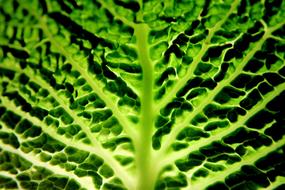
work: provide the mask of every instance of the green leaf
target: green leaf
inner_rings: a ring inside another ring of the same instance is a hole
[[[234,189],[271,189],[277,190],[285,188],[285,47],[285,1],[273,0],[254,1],[248,0],[225,0],[221,1],[199,0],[96,0],[0,0],[0,189],[58,189],[151,190],[191,189],[195,190]]]

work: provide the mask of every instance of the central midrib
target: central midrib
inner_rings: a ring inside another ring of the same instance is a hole
[[[153,66],[150,59],[148,49],[148,37],[149,29],[146,24],[136,24],[135,29],[135,34],[139,61],[142,67],[143,73],[143,80],[142,84],[143,86],[143,90],[141,96],[141,110],[139,136],[138,140],[134,141],[135,147],[135,153],[137,181],[137,190],[143,190],[150,189],[148,190],[154,189],[157,173],[155,169],[155,164],[153,159],[152,146],[152,136],[154,123],[153,100]]]

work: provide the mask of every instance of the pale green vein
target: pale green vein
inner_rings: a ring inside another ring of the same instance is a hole
[[[6,171],[0,171],[0,176],[4,176],[12,179],[16,182],[17,182],[16,177],[16,176]]]
[[[106,4],[106,0],[97,0],[102,6],[104,8],[108,10],[115,18],[115,19],[119,19],[121,21],[125,24],[131,27],[134,27],[135,26],[135,22],[134,24],[133,22],[118,14],[114,8],[116,6],[110,5],[107,3]]]
[[[208,49],[211,45],[211,40],[216,31],[218,31],[221,27],[227,20],[230,15],[236,8],[238,6],[239,0],[236,0],[232,3],[231,7],[228,12],[213,28],[209,29],[209,33],[206,38],[199,53],[194,57],[193,61],[190,65],[188,69],[186,74],[181,78],[178,81],[171,90],[171,91],[166,94],[160,102],[159,101],[155,108],[157,112],[171,101],[174,96],[175,98],[176,93],[182,88],[193,75],[194,72],[197,66],[201,61],[202,58],[207,51]]]
[[[132,177],[128,174],[123,169],[119,164],[111,155],[111,153],[105,150],[100,146],[89,146],[82,143],[78,141],[70,140],[62,136],[57,134],[56,129],[46,125],[46,124],[38,119],[38,118],[30,116],[29,114],[23,111],[18,107],[15,106],[15,105],[5,98],[1,98],[1,104],[23,118],[25,118],[32,122],[34,124],[41,127],[42,130],[50,136],[55,139],[67,145],[72,146],[77,148],[88,152],[93,153],[103,158],[106,163],[111,166],[117,176],[119,176],[122,180],[125,186],[129,187],[131,189],[133,186],[133,181]]]
[[[86,123],[72,110],[65,104],[63,99],[59,96],[57,94],[55,90],[48,84],[42,79],[38,77],[35,76],[37,75],[30,75],[32,80],[38,84],[43,88],[45,87],[53,98],[55,98],[60,105],[74,120],[74,122],[78,124],[91,142],[93,146],[91,147],[96,147],[103,153],[99,155],[105,160],[109,160],[107,162],[111,167],[116,169],[115,173],[116,173],[118,177],[120,177],[124,178],[123,181],[126,181],[126,184],[130,184],[128,185],[131,186],[132,182],[130,175],[126,173],[126,172],[123,167],[119,164],[117,160],[115,160],[112,156],[112,152],[106,151],[102,146],[96,139],[94,134],[91,133],[90,129]]]
[[[42,167],[47,169],[51,171],[56,174],[60,174],[64,176],[66,176],[73,179],[79,183],[83,188],[90,189],[90,190],[94,189],[94,184],[91,177],[79,177],[72,173],[65,170],[58,166],[49,164],[48,162],[42,162],[38,156],[32,152],[28,153],[25,153],[23,152],[19,149],[15,149],[12,147],[3,143],[0,141],[0,148],[6,151],[17,155],[27,160],[34,165]]]
[[[4,123],[1,119],[0,121],[1,131],[3,131],[9,133],[15,133],[14,129],[8,127],[6,123]]]
[[[199,106],[194,109],[194,113],[190,114],[188,118],[184,120],[184,122],[174,127],[171,132],[169,136],[167,136],[165,140],[164,139],[165,144],[162,144],[161,152],[167,151],[167,150],[171,145],[171,144],[181,130],[182,129],[189,124],[190,121],[197,115],[201,113],[206,106],[210,104],[218,93],[241,73],[245,65],[247,64],[257,51],[261,49],[265,41],[269,38],[271,34],[275,30],[279,28],[277,27],[272,28],[274,29],[271,28],[268,30],[266,32],[263,36],[261,40],[255,44],[254,48],[250,51],[247,54],[240,64],[239,62],[236,67],[234,73],[231,74],[228,78],[223,80],[219,83],[217,85],[214,90],[210,91],[207,97],[201,102],[200,102]],[[282,23],[281,27],[284,24]]]
[[[192,190],[198,190],[205,189],[209,184],[213,184],[216,182],[220,181],[224,182],[226,176],[227,176],[234,172],[239,171],[240,168],[245,165],[254,165],[255,162],[261,158],[265,157],[267,155],[271,152],[275,151],[285,145],[285,140],[284,138],[276,142],[274,142],[269,146],[264,146],[258,149],[253,153],[244,156],[241,161],[228,166],[224,171],[219,172],[215,172],[208,176],[208,177],[200,179],[203,181],[202,183],[192,184],[191,187]]]
[[[130,126],[134,125],[128,121],[124,115],[120,112],[118,108],[112,100],[104,92],[96,83],[94,78],[90,77],[90,75],[78,64],[60,44],[54,39],[47,26],[45,21],[44,21],[46,17],[45,17],[40,20],[41,27],[45,33],[48,37],[51,43],[56,47],[57,47],[57,50],[69,60],[73,67],[75,69],[80,73],[82,77],[86,79],[86,80],[93,90],[106,104],[112,111],[115,116],[122,125],[125,131],[129,136],[131,139],[135,139],[137,135],[135,129]]]
[[[53,35],[50,31],[47,24],[47,18],[48,17],[39,15],[35,10],[31,10],[31,14],[37,18],[39,26],[47,36],[47,37],[51,43],[55,46],[60,53],[65,56],[76,70],[80,73],[83,78],[85,78],[93,90],[106,104],[112,111],[114,115],[118,120],[123,127],[125,131],[129,136],[131,139],[135,139],[137,135],[135,129],[131,127],[133,124],[127,120],[127,119],[119,110],[115,102],[112,101],[106,94],[101,87],[95,82],[99,82],[100,81],[94,81],[97,79],[91,77],[86,70],[83,69],[77,61],[73,59],[63,46],[60,45],[60,42],[56,41],[53,37]],[[28,9],[32,7],[29,7],[25,4],[21,2],[18,2],[24,7]]]
[[[285,177],[281,176],[277,176],[274,182],[271,182],[269,186],[265,188],[261,188],[260,190],[271,190],[276,188],[280,186],[280,185],[284,185],[285,183]]]
[[[63,101],[61,97],[57,95],[56,91],[48,84],[43,80],[40,78],[36,78],[34,74],[34,76],[30,78],[34,78],[34,82],[38,83],[43,89],[44,85],[48,91],[53,98],[55,98],[62,108],[74,119],[74,123],[78,124],[91,142],[92,146],[90,146],[90,148],[94,148],[96,147],[100,152],[99,156],[103,158],[107,164],[111,166],[114,170],[115,174],[120,178],[120,177],[124,178],[122,179],[126,184],[126,186],[133,184],[132,180],[133,180],[131,176],[130,176],[113,156],[114,156],[112,152],[108,151],[105,150],[102,146],[96,139],[95,135],[93,135],[88,127],[88,125],[82,121],[80,117],[77,116],[74,111],[70,110]],[[34,102],[30,102],[28,103],[34,104]]]
[[[19,73],[24,73],[28,76],[30,76],[30,80],[40,85],[42,87],[40,88],[46,89],[49,93],[49,95],[53,97],[66,112],[73,118],[75,123],[79,125],[82,129],[82,130],[87,136],[90,140],[94,146],[102,147],[100,143],[96,140],[95,135],[91,132],[89,127],[91,127],[86,124],[84,120],[77,115],[75,111],[71,110],[62,97],[58,95],[56,90],[49,85],[51,84],[49,84],[41,78],[36,75],[37,74],[26,73],[24,69],[23,71]],[[1,65],[0,67],[1,69]]]
[[[183,158],[191,152],[197,150],[206,145],[210,144],[215,141],[219,140],[235,131],[238,127],[243,126],[247,120],[257,113],[257,112],[261,110],[273,99],[283,91],[285,90],[285,85],[284,83],[280,85],[276,87],[275,87],[274,91],[272,91],[266,95],[262,101],[250,110],[248,111],[246,115],[242,116],[240,116],[238,122],[234,123],[228,128],[224,129],[216,130],[216,133],[212,135],[208,138],[204,138],[200,140],[197,141],[189,147],[181,150],[180,151],[172,152],[171,154],[167,154],[165,155],[161,154],[160,157],[165,157],[164,161],[160,162],[164,165],[171,163],[180,158]]]
[[[16,180],[16,175],[14,175],[6,171],[2,171],[4,170],[0,171],[0,176],[6,177],[12,179],[17,185],[18,188],[19,186],[19,184],[17,178]]]
[[[152,147],[152,135],[154,119],[153,104],[153,66],[150,60],[148,49],[147,40],[149,29],[146,24],[138,24],[135,28],[135,35],[137,40],[137,44],[139,61],[142,67],[143,73],[143,92],[141,101],[142,103],[141,109],[142,109],[140,122],[139,137],[135,144],[135,156],[137,169],[138,181],[138,185],[137,190],[154,189],[155,182],[156,178],[155,169],[153,164]]]

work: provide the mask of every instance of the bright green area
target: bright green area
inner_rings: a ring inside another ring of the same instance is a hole
[[[0,0],[0,189],[76,190],[80,189],[127,190],[180,190],[267,189],[278,190],[285,189],[285,33],[285,1],[271,0],[258,1],[244,0],[205,1],[197,0],[145,0]]]

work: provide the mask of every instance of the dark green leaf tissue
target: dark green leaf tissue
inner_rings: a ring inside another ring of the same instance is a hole
[[[285,190],[285,1],[281,0],[0,0],[0,189],[29,190]]]

